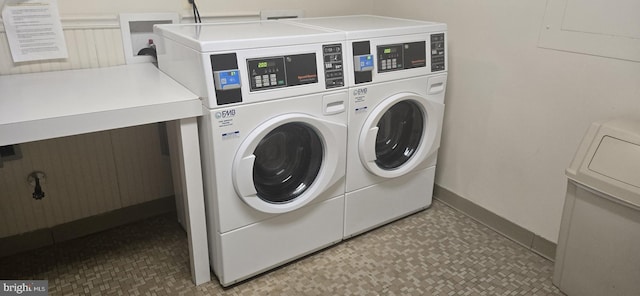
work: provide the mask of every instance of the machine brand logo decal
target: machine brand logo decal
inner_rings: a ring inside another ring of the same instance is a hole
[[[234,118],[236,115],[236,109],[227,109],[229,110],[224,110],[216,112],[214,116],[218,122],[218,126],[221,127],[227,127],[233,125]]]
[[[356,103],[363,103],[365,100],[368,90],[367,88],[358,88],[353,90],[353,102]]]
[[[366,95],[368,90],[366,89],[368,88],[359,88],[354,90],[353,91],[353,95],[356,96],[362,96]]]
[[[230,118],[235,116],[236,114],[236,110],[234,109],[228,109],[230,110],[226,110],[220,111],[215,113],[215,118],[217,119]]]

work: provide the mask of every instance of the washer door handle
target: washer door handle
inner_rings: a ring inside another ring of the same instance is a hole
[[[253,181],[253,170],[254,164],[256,157],[252,154],[243,158],[240,162],[237,170],[234,176],[235,180],[236,189],[239,194],[246,197],[249,196],[255,196],[257,193]]]
[[[364,141],[364,146],[362,147],[366,147],[364,150],[363,160],[367,162],[371,162],[375,161],[377,157],[375,149],[376,145],[376,140],[379,128],[377,126],[370,128],[367,132]]]

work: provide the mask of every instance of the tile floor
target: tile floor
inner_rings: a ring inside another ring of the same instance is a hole
[[[259,276],[225,289],[215,281],[194,287],[189,272],[186,234],[178,225],[173,215],[160,216],[79,239],[0,259],[0,279],[45,279],[49,281],[50,295],[563,295],[551,283],[553,263],[507,239],[436,200],[431,208],[316,253]]]

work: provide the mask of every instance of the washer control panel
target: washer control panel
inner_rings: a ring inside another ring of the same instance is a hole
[[[342,48],[341,44],[333,44],[329,45],[323,45],[324,66],[325,78],[325,85],[327,89],[331,88],[344,86],[344,80],[343,61]]]
[[[377,46],[378,68],[379,73],[415,68],[421,67],[425,67],[427,62],[426,57],[426,42],[422,41],[418,42],[383,45]]]
[[[252,59],[247,59],[247,66],[249,75],[250,91],[257,91],[319,82],[318,81],[316,58],[315,53],[282,56],[268,57]]]
[[[432,34],[430,38],[431,44],[431,71],[433,72],[446,70],[445,67],[445,33],[439,33],[437,34]]]
[[[286,86],[286,82],[284,64],[284,57],[274,57],[247,61],[249,70],[251,86],[251,91],[256,90],[279,87],[280,86]]]

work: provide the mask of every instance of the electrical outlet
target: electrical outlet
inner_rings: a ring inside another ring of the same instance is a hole
[[[164,24],[179,23],[179,15],[176,13],[123,13],[119,15],[126,64],[142,63],[149,62],[154,62],[154,58],[146,55],[137,55],[141,50],[149,47],[149,40],[154,40],[154,44],[158,41],[159,37],[153,33],[153,25],[158,24]]]
[[[17,145],[14,145],[0,146],[0,156],[4,161],[15,160],[22,158],[21,150],[19,145],[15,144]]]

